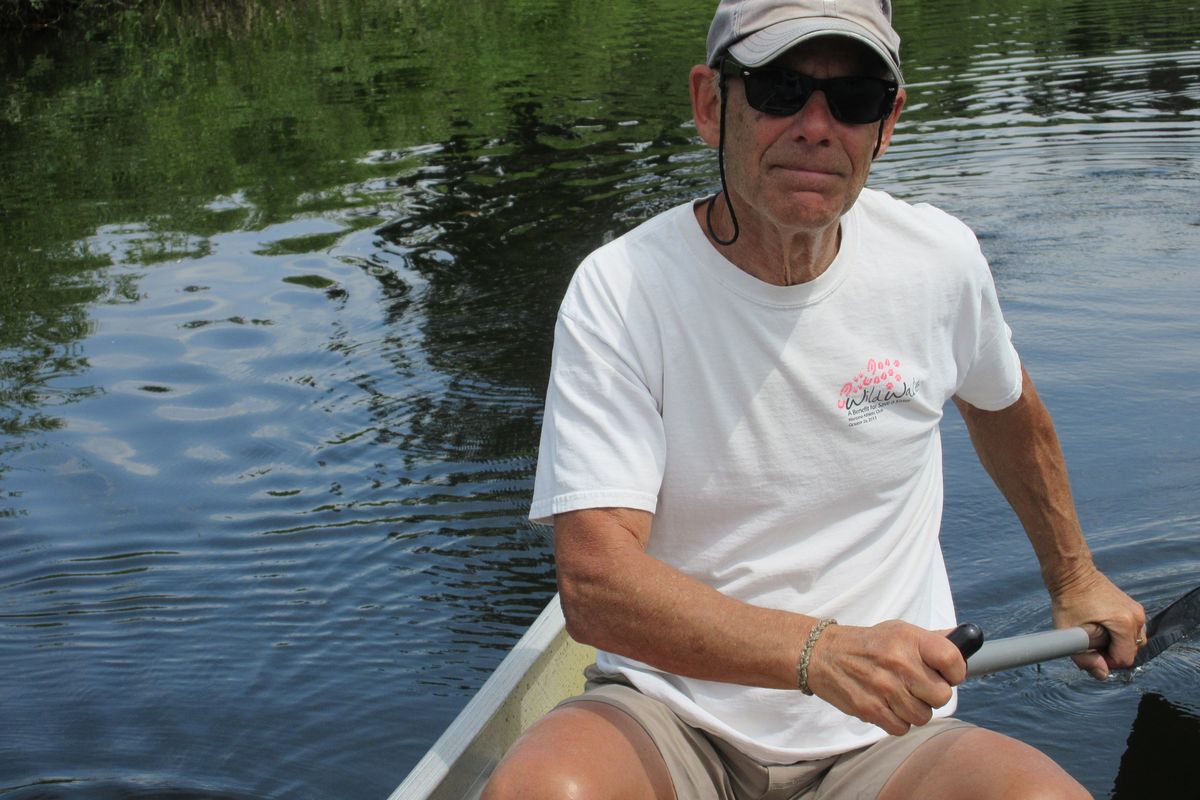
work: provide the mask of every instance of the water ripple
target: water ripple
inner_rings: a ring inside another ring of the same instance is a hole
[[[661,210],[717,188],[716,159],[690,124],[684,82],[712,7],[697,3],[601,4],[462,4],[433,21],[435,11],[372,2],[345,5],[330,36],[264,36],[304,47],[213,46],[160,87],[137,50],[135,74],[107,74],[86,58],[62,95],[123,142],[139,124],[155,134],[116,161],[43,120],[29,129],[16,117],[39,104],[14,94],[3,127],[11,173],[48,163],[46,196],[16,187],[17,236],[41,211],[86,209],[55,257],[26,250],[3,264],[5,345],[0,348],[0,657],[5,669],[0,774],[4,797],[209,796],[329,797],[366,784],[385,793],[481,682],[554,588],[547,534],[525,520],[556,308],[574,266],[589,250]],[[873,185],[959,213],[979,231],[1020,346],[1058,420],[1098,562],[1152,610],[1189,588],[1198,573],[1194,495],[1200,460],[1186,438],[1200,393],[1186,344],[1195,340],[1196,163],[1200,162],[1200,54],[1174,18],[1194,13],[1186,4],[1061,4],[1023,3],[999,9],[951,0],[935,14],[904,3],[910,105]],[[1184,725],[1197,705],[1192,642],[1175,647],[1130,681],[1095,684],[1063,661],[974,681],[962,690],[963,714],[1041,745],[1102,791],[1122,757],[1119,734],[1078,753],[1079,732],[1122,731],[1147,695],[1167,697]],[[998,637],[1048,626],[1048,601],[1019,529],[948,420],[945,546],[961,609]],[[127,205],[123,174],[142,163],[169,164],[139,184],[159,205]],[[67,197],[96,158],[107,201]],[[527,36],[485,53],[496,25],[512,17]],[[159,150],[176,126],[189,132],[186,158]],[[472,47],[447,59],[446,32],[461,24]],[[36,62],[47,88],[65,54]],[[208,177],[184,187],[193,160]],[[353,59],[337,61],[346,37],[354,38]],[[203,86],[175,86],[195,69]]]

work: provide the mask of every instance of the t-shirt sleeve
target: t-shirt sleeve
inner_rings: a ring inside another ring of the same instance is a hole
[[[1003,316],[990,269],[972,233],[972,240],[976,263],[960,322],[959,346],[957,352],[959,379],[955,394],[961,399],[982,410],[1000,410],[1017,401],[1022,394],[1022,372],[1020,358],[1012,342],[1012,332]]]
[[[567,310],[582,305],[569,294],[557,321],[551,370],[541,434],[533,500],[529,516],[535,522],[549,524],[555,514],[588,508],[623,507],[655,512],[665,462],[665,436],[658,402],[651,391],[644,367],[617,313],[592,314],[585,323]]]

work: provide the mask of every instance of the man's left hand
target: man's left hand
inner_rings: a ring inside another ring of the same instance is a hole
[[[1109,646],[1103,650],[1074,656],[1075,663],[1097,679],[1105,680],[1114,668],[1131,667],[1138,650],[1146,642],[1145,613],[1143,607],[1111,582],[1103,573],[1093,567],[1082,574],[1051,589],[1053,617],[1056,627],[1070,627],[1091,623],[1103,627],[1109,634]]]

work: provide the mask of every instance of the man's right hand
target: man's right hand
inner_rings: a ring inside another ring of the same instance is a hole
[[[914,725],[924,725],[932,719],[933,711],[951,701],[953,688],[966,678],[966,664],[957,648],[944,635],[899,621],[889,621],[870,627],[834,625],[826,630],[814,646],[808,668],[809,685],[815,694],[849,715],[878,726],[891,735],[903,735]]]

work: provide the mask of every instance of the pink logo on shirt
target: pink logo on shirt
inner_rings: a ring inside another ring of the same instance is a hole
[[[885,358],[869,358],[864,369],[843,384],[838,394],[837,409],[846,411],[850,418],[852,426],[875,418],[883,407],[898,402],[907,402],[915,397],[920,385],[920,381],[906,379],[899,359]]]

